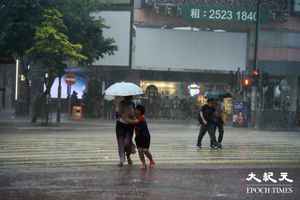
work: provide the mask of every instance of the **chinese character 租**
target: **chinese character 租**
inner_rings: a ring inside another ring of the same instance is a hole
[[[280,179],[279,177],[279,181],[286,181],[290,183],[294,182],[293,181],[292,179],[287,178],[288,174],[287,172],[282,172],[280,173],[281,177]]]
[[[191,9],[191,17],[193,18],[197,18],[195,19],[200,18],[200,9]]]
[[[256,177],[256,173],[255,175],[252,171],[249,175],[248,173],[248,178],[245,179],[248,181],[255,180],[257,182],[261,183],[262,181]]]
[[[274,178],[271,178],[275,175],[274,174],[273,172],[265,172],[263,175],[263,181],[266,182],[270,181],[274,183],[277,183],[277,179],[276,181]]]

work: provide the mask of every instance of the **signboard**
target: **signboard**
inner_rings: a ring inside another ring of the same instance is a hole
[[[126,4],[130,4],[130,0],[98,0],[98,2],[105,4],[111,4],[115,5]]]
[[[200,94],[200,86],[194,83],[194,84],[189,85],[188,88],[190,96],[192,96],[192,97]]]
[[[69,73],[65,75],[65,80],[66,84],[70,86],[71,85],[75,84],[76,80],[75,74],[71,73]]]
[[[76,73],[76,74],[73,73],[75,81],[71,88],[70,85],[67,84],[67,74],[62,77],[63,81],[61,81],[61,98],[66,99],[68,96],[68,94],[72,94],[73,90],[74,91],[78,94],[78,98],[80,99],[82,98],[85,91],[86,91],[87,85],[87,79],[85,75]],[[59,78],[57,77],[54,81],[51,88],[50,95],[51,93],[51,98],[58,98],[58,94]]]
[[[130,44],[130,11],[102,11],[91,14],[96,18],[100,17],[104,20],[104,24],[110,28],[103,29],[103,34],[105,38],[113,38],[115,42],[115,45],[117,45],[118,49],[113,55],[106,55],[102,58],[99,59],[94,62],[94,65],[109,66],[118,66],[127,67],[129,66]]]
[[[237,7],[237,6],[210,4],[156,4],[152,7],[157,14],[168,16],[176,16],[181,17],[189,21],[211,21],[222,22],[226,21],[231,22],[252,23],[256,22],[257,11],[255,10],[257,9],[255,4],[241,6]],[[270,10],[264,9],[262,8],[260,12],[261,16],[261,22],[267,22],[272,15]]]
[[[233,126],[242,127],[244,127],[248,125],[249,121],[249,108],[247,104],[247,103],[239,101],[235,101],[233,105],[233,116],[232,123],[233,121]]]
[[[226,32],[222,33],[215,32],[162,29],[150,28],[136,27],[136,33],[133,69],[172,71],[188,71],[190,72],[207,70],[224,72],[235,71],[239,68],[242,70],[246,70],[247,52],[247,33]]]
[[[236,21],[250,23],[254,23],[256,20],[256,16],[257,14],[255,9],[250,9],[246,10],[246,9],[219,7],[213,6],[196,6],[187,5],[183,6],[183,17],[186,19],[195,21],[196,20],[218,21]]]
[[[294,0],[294,9],[293,7],[294,12],[299,13],[300,13],[300,0]]]

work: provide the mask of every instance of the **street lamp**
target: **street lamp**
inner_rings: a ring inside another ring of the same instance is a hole
[[[18,99],[18,95],[19,83],[19,61],[17,58],[16,62],[16,66],[15,81],[15,101],[19,100]]]
[[[48,92],[46,92],[46,100],[45,105],[46,103],[45,107],[46,113],[45,112],[46,116],[46,125],[48,125],[49,119],[49,106],[48,108],[49,100],[49,96]],[[47,86],[48,82],[49,74],[46,72],[44,76],[45,80],[46,90],[47,91]]]

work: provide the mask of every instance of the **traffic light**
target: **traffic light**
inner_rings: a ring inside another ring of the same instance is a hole
[[[252,75],[255,76],[259,76],[259,70],[258,69],[254,69],[252,72]]]
[[[258,86],[259,82],[260,73],[259,69],[253,69],[252,73],[252,77],[253,83],[254,85]]]

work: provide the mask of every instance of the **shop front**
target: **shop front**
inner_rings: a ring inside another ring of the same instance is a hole
[[[145,104],[148,111],[148,116],[152,118],[179,119],[196,119],[197,115],[201,106],[207,102],[207,94],[213,91],[221,93],[222,92],[230,92],[230,87],[226,84],[219,84],[196,82],[188,82],[180,81],[182,82],[168,81],[159,81],[143,80],[139,82],[141,87],[144,91],[146,95],[142,98],[143,104]],[[231,121],[229,120],[232,115],[232,98],[225,98],[220,101],[224,106],[225,113],[225,117],[226,121]]]

